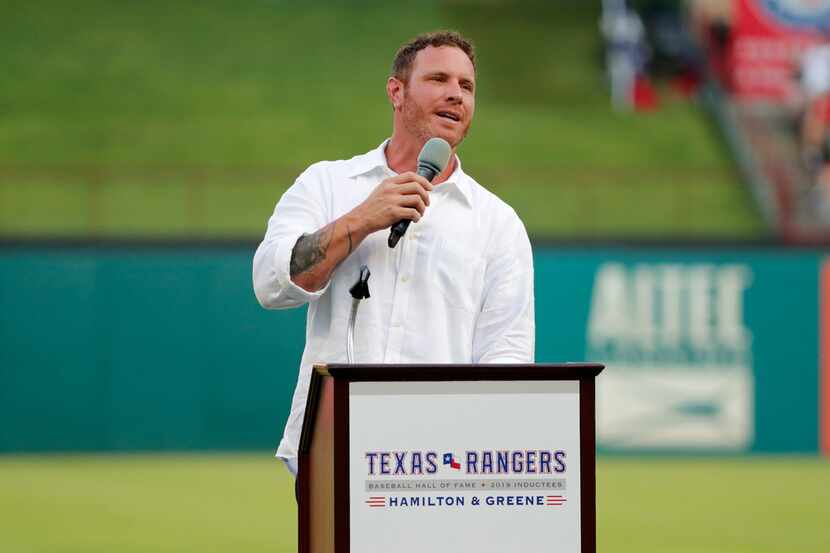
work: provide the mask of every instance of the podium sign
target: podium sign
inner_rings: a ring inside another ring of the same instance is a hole
[[[571,365],[317,366],[313,374],[300,449],[300,551],[318,553],[451,551],[457,553],[500,553],[511,551],[595,552],[594,378],[602,369],[601,365]]]
[[[580,492],[579,385],[578,381],[508,382],[358,382],[349,386],[351,551],[395,551],[401,553],[419,553],[430,550],[491,552],[520,551],[546,551],[555,542],[557,552],[580,552]]]

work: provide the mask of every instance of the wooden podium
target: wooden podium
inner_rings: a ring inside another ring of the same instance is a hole
[[[501,553],[523,550],[592,553],[596,551],[595,488],[595,379],[604,366],[595,364],[477,365],[359,365],[334,364],[314,366],[299,448],[299,552],[304,553],[368,553],[393,550],[399,553],[419,551]]]

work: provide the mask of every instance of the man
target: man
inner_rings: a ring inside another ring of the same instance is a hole
[[[312,367],[314,362],[345,362],[347,326],[352,298],[348,292],[364,264],[371,268],[371,298],[362,303],[356,329],[355,356],[357,362],[390,363],[532,363],[534,356],[533,270],[530,243],[522,223],[513,210],[463,172],[455,151],[468,132],[475,110],[475,58],[471,44],[455,32],[439,32],[420,36],[398,50],[386,88],[393,110],[393,136],[372,151],[349,160],[317,163],[306,169],[279,201],[253,261],[254,293],[263,307],[277,309],[309,304],[305,347],[289,419],[277,453],[295,475],[297,450]],[[418,155],[426,140],[437,135],[451,144],[454,153],[446,169],[431,182],[414,173]],[[387,246],[388,228],[402,218],[414,222],[394,250]]]

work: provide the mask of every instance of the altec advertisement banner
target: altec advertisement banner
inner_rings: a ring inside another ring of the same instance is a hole
[[[753,336],[744,319],[744,298],[753,278],[751,267],[741,263],[679,265],[675,263],[637,264],[631,268],[620,262],[606,262],[598,267],[594,280],[587,333],[589,357],[613,360],[614,367],[598,388],[598,440],[606,446],[622,449],[643,448],[665,449],[699,447],[723,450],[746,450],[754,441],[754,381],[752,348]]]
[[[738,99],[783,102],[794,99],[797,93],[799,61],[804,51],[810,47],[830,39],[830,0],[733,0],[734,10],[730,59],[733,92]]]
[[[830,451],[830,271],[824,257],[811,251],[755,250],[669,250],[629,248],[538,252],[536,260],[537,336],[537,361],[593,361],[607,365],[597,380],[596,398],[598,451],[629,452],[784,453]]]
[[[350,427],[362,430],[349,436],[351,551],[395,551],[401,553],[421,553],[425,551],[476,551],[484,553],[549,550],[552,542],[563,553],[580,551],[580,479],[579,382],[483,382],[350,383],[349,402]]]

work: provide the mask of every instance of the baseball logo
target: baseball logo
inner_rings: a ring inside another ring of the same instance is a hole
[[[758,2],[764,13],[771,17],[780,24],[804,30],[827,30],[830,26],[830,0],[759,0]]]

